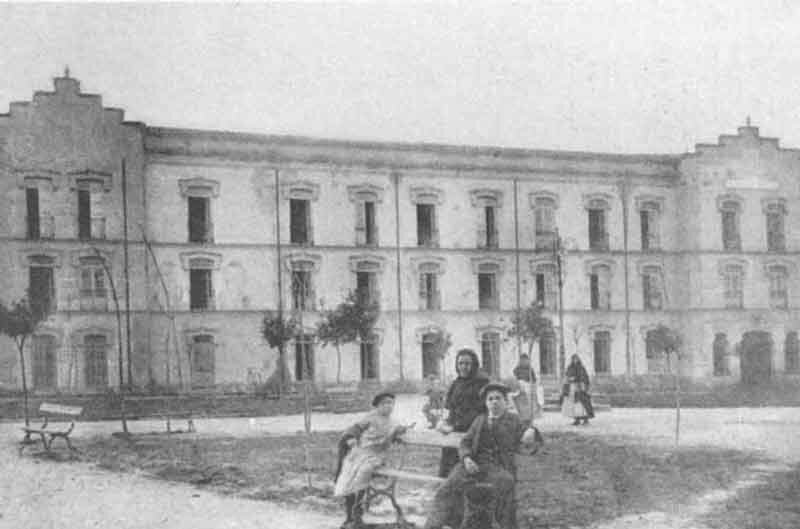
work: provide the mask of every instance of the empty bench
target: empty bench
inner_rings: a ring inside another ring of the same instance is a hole
[[[402,436],[401,453],[399,464],[381,467],[374,471],[372,479],[363,500],[365,512],[367,510],[371,502],[380,497],[385,497],[389,499],[395,511],[398,528],[414,527],[406,518],[396,496],[398,481],[407,481],[438,486],[446,480],[435,475],[404,469],[405,463],[408,457],[407,451],[410,446],[447,447],[458,447],[464,433],[451,433],[446,435],[434,430],[420,431],[411,430]]]
[[[22,428],[26,435],[20,446],[20,455],[28,444],[36,444],[36,440],[31,440],[31,436],[38,435],[44,449],[49,452],[53,442],[57,438],[63,439],[71,452],[78,452],[72,444],[69,437],[75,426],[75,420],[84,412],[82,407],[43,402],[38,410],[43,422],[38,428],[27,426]]]

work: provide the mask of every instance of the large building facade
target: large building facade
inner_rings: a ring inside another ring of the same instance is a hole
[[[420,380],[427,375],[452,376],[454,351],[463,345],[478,350],[492,376],[508,377],[520,354],[519,343],[507,335],[516,312],[538,301],[559,329],[534,348],[534,365],[545,379],[559,377],[558,341],[562,334],[567,355],[578,352],[594,377],[657,375],[668,369],[650,334],[660,324],[679,330],[684,339],[680,370],[689,376],[725,381],[779,376],[799,371],[800,281],[796,264],[800,242],[800,151],[785,149],[750,124],[684,155],[627,155],[417,144],[355,142],[152,127],[123,120],[123,111],[103,107],[99,96],[81,93],[76,78],[57,77],[53,92],[36,92],[31,102],[13,103],[0,122],[0,299],[7,303],[27,295],[34,306],[50,309],[25,351],[27,380],[36,391],[90,392],[118,386],[121,377],[138,385],[165,385],[192,388],[242,389],[274,372],[278,355],[261,336],[263,314],[281,307],[301,318],[303,330],[287,348],[288,367],[294,378],[311,377],[318,385],[365,380]],[[343,345],[340,367],[334,346],[322,347],[314,334],[321,312],[338,304],[353,290],[378,301],[382,311],[371,343]],[[13,342],[0,337],[0,387],[20,387],[20,363]],[[442,362],[435,350],[436,333],[449,334],[453,345]],[[118,330],[114,291],[123,316]]]

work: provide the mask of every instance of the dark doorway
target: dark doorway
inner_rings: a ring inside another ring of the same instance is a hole
[[[749,384],[754,384],[769,381],[772,373],[772,358],[773,340],[770,334],[764,331],[750,331],[743,334],[741,345],[741,370],[742,382]]]

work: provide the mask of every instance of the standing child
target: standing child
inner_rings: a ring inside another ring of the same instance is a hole
[[[442,417],[444,409],[444,398],[445,392],[435,375],[429,375],[426,379],[426,386],[425,393],[427,400],[423,406],[422,411],[428,422],[428,428],[435,428]]]
[[[520,355],[518,365],[514,368],[513,373],[520,390],[513,394],[514,404],[523,422],[531,424],[533,419],[542,417],[542,404],[539,399],[537,379],[528,355],[524,354]]]
[[[364,418],[346,430],[339,442],[339,464],[337,469],[334,490],[334,497],[345,497],[346,520],[341,528],[345,529],[360,527],[363,513],[363,501],[365,490],[369,484],[373,471],[385,463],[387,453],[392,443],[397,442],[407,427],[396,424],[391,417],[395,402],[395,395],[391,393],[380,393],[374,397],[372,404],[375,409],[367,414]]]

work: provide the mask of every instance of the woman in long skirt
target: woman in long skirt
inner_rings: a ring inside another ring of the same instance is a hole
[[[562,405],[562,413],[567,417],[574,419],[573,425],[588,424],[589,419],[594,418],[594,413],[589,392],[589,377],[586,370],[577,354],[572,354],[571,361],[566,371],[566,382]]]

